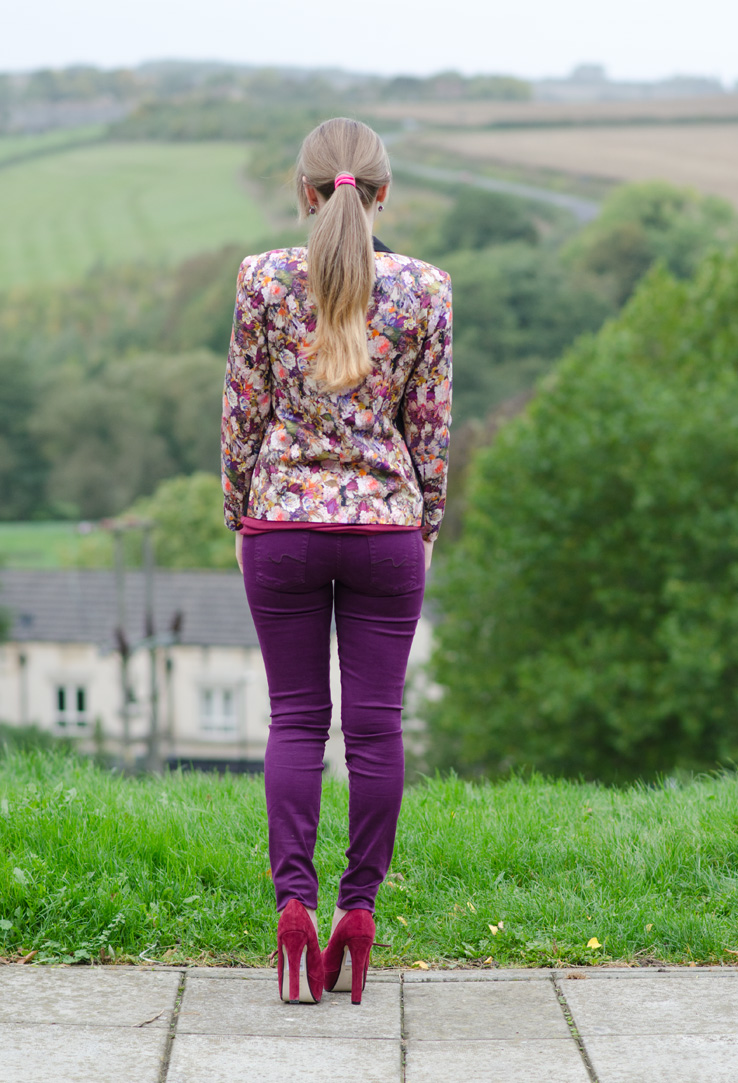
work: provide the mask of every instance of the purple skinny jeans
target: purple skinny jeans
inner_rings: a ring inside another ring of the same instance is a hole
[[[425,583],[424,552],[420,530],[357,535],[306,529],[245,536],[243,542],[244,584],[267,671],[271,708],[271,723],[265,757],[265,781],[271,867],[278,911],[293,897],[311,909],[317,909],[318,881],[313,861],[320,809],[324,749],[330,726],[332,709],[329,674],[331,624],[334,611],[341,673],[342,723],[349,780],[349,831],[348,864],[340,882],[337,905],[343,909],[374,909],[377,892],[390,866],[401,803],[404,777],[401,708],[408,658],[422,604]]]

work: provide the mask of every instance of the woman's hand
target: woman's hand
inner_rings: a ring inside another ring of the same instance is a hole
[[[237,564],[242,575],[243,575],[243,558],[242,554],[243,544],[243,536],[236,532],[235,539],[235,551]]]
[[[432,557],[434,542],[423,539],[423,544],[425,552],[425,569],[426,573],[430,569]]]

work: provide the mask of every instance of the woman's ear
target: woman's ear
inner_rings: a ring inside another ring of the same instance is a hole
[[[376,199],[378,203],[385,203],[389,189],[389,183],[387,183],[378,190]]]
[[[311,206],[317,207],[319,203],[319,199],[318,194],[314,186],[310,185],[303,177],[303,184],[306,197],[309,204]]]

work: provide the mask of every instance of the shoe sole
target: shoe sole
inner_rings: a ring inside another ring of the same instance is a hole
[[[352,963],[350,949],[346,946],[344,952],[338,977],[331,991],[336,992],[351,992],[352,986]]]
[[[289,1003],[317,1003],[310,990],[308,979],[306,965],[307,947],[303,948],[300,960],[299,983],[299,999],[291,1002],[289,994],[289,964],[286,949],[282,946],[283,974],[281,996],[282,1000]],[[348,988],[350,989],[350,971],[349,974],[349,984]]]

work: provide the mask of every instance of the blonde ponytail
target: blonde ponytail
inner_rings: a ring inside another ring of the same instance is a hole
[[[372,362],[368,352],[366,318],[374,282],[374,256],[370,225],[365,210],[375,201],[378,191],[390,178],[389,159],[379,136],[363,123],[345,118],[336,118],[319,125],[304,140],[297,164],[297,200],[303,217],[309,210],[303,178],[327,200],[320,210],[308,243],[308,285],[318,310],[315,338],[305,355],[315,361],[312,374],[329,392],[348,391],[372,371]],[[344,183],[335,188],[336,177],[345,171],[355,178],[356,186]]]

